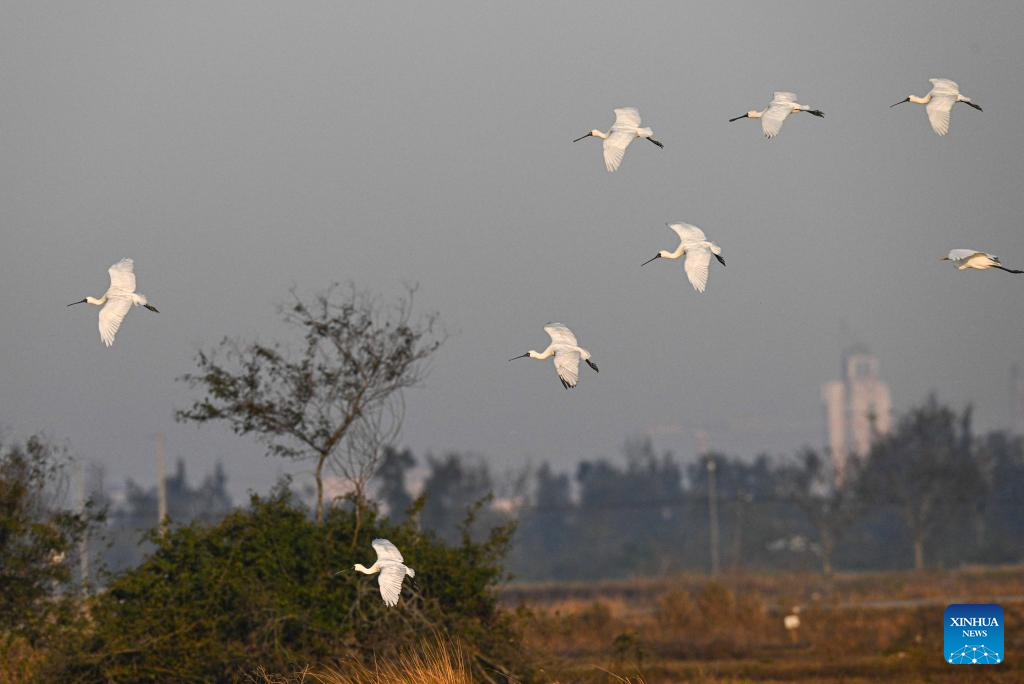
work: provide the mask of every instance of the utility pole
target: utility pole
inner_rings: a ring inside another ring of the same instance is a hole
[[[161,432],[155,434],[156,450],[157,470],[158,508],[158,525],[161,536],[166,532],[167,510],[166,475],[165,450],[165,434]]]
[[[79,551],[80,557],[80,569],[83,593],[87,595],[90,576],[88,534],[90,533],[87,526],[81,538]],[[85,514],[87,505],[86,482],[86,465],[84,460],[79,460],[79,495],[81,511]]]
[[[718,576],[720,568],[719,555],[719,532],[716,481],[716,464],[713,458],[708,458],[707,462],[708,480],[709,529],[710,534],[711,576]]]

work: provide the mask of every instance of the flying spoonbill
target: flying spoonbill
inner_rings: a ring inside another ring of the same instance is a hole
[[[683,223],[665,224],[679,235],[680,243],[675,251],[660,250],[658,254],[642,264],[642,267],[660,257],[668,259],[677,259],[684,255],[686,256],[684,266],[688,278],[694,289],[701,293],[705,291],[709,275],[709,267],[712,254],[724,267],[725,261],[721,254],[721,248],[716,244],[707,240],[703,231],[694,225]]]
[[[792,112],[806,112],[815,116],[823,118],[825,114],[819,110],[813,110],[807,106],[799,104],[796,100],[797,97],[795,93],[783,91],[776,91],[773,95],[773,99],[767,108],[761,111],[750,111],[743,115],[729,119],[730,123],[743,118],[760,118],[763,132],[765,137],[770,139],[778,135],[785,120]]]
[[[415,576],[414,570],[406,566],[402,555],[393,543],[385,539],[378,538],[372,540],[371,544],[377,555],[377,561],[368,568],[360,564],[356,564],[353,569],[366,574],[379,573],[378,580],[380,591],[385,604],[390,607],[394,607],[398,603],[404,578],[407,574],[410,578]]]
[[[160,312],[150,304],[145,296],[135,293],[136,284],[133,259],[123,258],[108,269],[110,277],[110,288],[99,299],[88,296],[81,300],[68,305],[87,303],[104,307],[99,312],[98,328],[103,343],[108,347],[112,346],[116,334],[124,318],[133,305],[142,306],[154,312]]]
[[[607,172],[614,172],[621,164],[625,151],[632,141],[637,138],[642,138],[646,139],[660,148],[665,147],[662,143],[654,139],[652,129],[648,127],[640,127],[641,119],[638,109],[631,107],[615,108],[616,120],[608,134],[596,129],[572,141],[577,142],[591,136],[603,139],[603,154]]]
[[[890,106],[890,108],[906,102],[926,105],[926,111],[932,128],[938,135],[943,136],[947,134],[949,128],[950,114],[953,107],[957,102],[962,102],[982,112],[982,106],[977,105],[969,98],[960,94],[958,84],[950,79],[930,78],[930,82],[934,85],[932,89],[924,98],[912,95]]]
[[[972,269],[985,270],[992,268],[999,269],[1010,273],[1019,274],[1024,273],[1024,270],[1015,270],[1004,267],[997,256],[990,254],[970,249],[952,249],[947,256],[941,258],[941,260],[953,262],[958,270]]]
[[[568,389],[576,387],[578,380],[579,365],[582,358],[597,373],[599,369],[596,364],[591,361],[591,355],[589,351],[579,346],[576,337],[572,331],[562,323],[553,322],[545,325],[544,329],[550,336],[551,342],[543,352],[539,353],[533,350],[508,360],[527,357],[542,360],[554,356],[554,365],[559,378],[564,388]]]

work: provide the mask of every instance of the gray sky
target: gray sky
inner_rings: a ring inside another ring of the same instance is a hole
[[[936,259],[955,246],[981,249],[1024,264],[1022,3],[755,3],[562,3],[377,3],[133,2],[5,2],[0,10],[0,421],[18,437],[42,428],[108,467],[108,478],[152,481],[152,433],[166,431],[170,457],[185,456],[194,477],[224,459],[235,493],[265,489],[278,472],[300,472],[221,428],[174,425],[171,413],[191,396],[174,378],[192,369],[195,350],[228,335],[277,339],[286,333],[274,310],[293,283],[306,293],[338,280],[396,295],[404,282],[418,282],[420,310],[439,310],[451,334],[423,388],[410,393],[403,441],[419,452],[452,448],[484,453],[497,468],[548,459],[564,467],[582,458],[616,455],[626,436],[651,433],[657,446],[691,456],[695,429],[707,429],[714,447],[746,455],[822,442],[819,384],[838,376],[841,347],[859,339],[878,353],[899,409],[935,390],[948,402],[975,402],[980,428],[1006,424],[1009,364],[1024,361],[1024,280],[999,272],[958,273]],[[135,258],[139,288],[162,312],[132,311],[109,351],[98,340],[95,308],[64,305],[107,288],[106,267],[125,255]],[[695,222],[722,246],[729,267],[713,266],[708,293],[697,296],[676,263],[639,264],[677,241],[665,221]],[[579,389],[563,391],[549,363],[505,360],[548,342],[541,326],[551,319],[571,325],[602,370],[582,369]],[[634,144],[617,174],[605,173],[598,141],[569,142],[592,128],[608,128],[616,106],[636,106],[666,148]],[[956,107],[948,137],[934,135],[920,106],[887,107],[910,93],[927,94],[929,77],[952,77],[985,111]],[[766,105],[773,90],[792,90],[827,118],[793,117],[774,141],[763,140],[757,122],[726,119]]]

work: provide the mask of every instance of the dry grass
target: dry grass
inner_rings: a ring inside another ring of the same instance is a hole
[[[460,645],[437,638],[423,643],[417,648],[402,651],[394,658],[367,664],[355,659],[345,659],[334,667],[308,668],[288,676],[274,675],[259,671],[253,680],[262,684],[474,684],[474,679]]]
[[[999,603],[1005,608],[1007,625],[1024,621],[1024,575],[1018,567],[927,572],[847,574],[826,583],[821,578],[799,575],[764,575],[727,577],[718,582],[694,576],[584,585],[517,587],[520,600],[532,592],[534,600],[521,603],[528,649],[543,660],[548,681],[599,683],[623,681],[605,672],[619,672],[651,682],[704,681],[760,682],[771,681],[872,681],[880,678],[904,681],[956,681],[965,673],[948,665],[941,659],[944,605],[952,602]],[[998,668],[985,668],[989,681],[1024,681],[1024,666],[1008,661]],[[793,639],[783,626],[782,617],[795,605],[801,605],[801,626]],[[1007,653],[1024,651],[1024,631],[1007,629]]]

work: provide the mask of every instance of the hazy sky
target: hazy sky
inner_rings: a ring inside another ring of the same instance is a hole
[[[1006,424],[1009,365],[1024,361],[1024,278],[994,271],[960,273],[936,259],[955,246],[991,251],[1011,265],[1024,265],[1024,126],[1024,3],[901,2],[556,3],[154,2],[8,2],[0,10],[0,422],[19,438],[39,429],[69,441],[78,455],[107,464],[109,480],[153,481],[152,434],[166,431],[169,457],[184,456],[194,477],[225,460],[234,493],[266,489],[276,474],[304,468],[264,457],[262,449],[220,428],[174,424],[172,414],[193,396],[174,378],[192,369],[195,352],[227,335],[283,339],[275,308],[293,283],[304,293],[344,280],[390,295],[417,281],[421,310],[438,310],[451,334],[422,389],[410,393],[403,442],[419,452],[457,449],[483,453],[497,469],[548,458],[564,468],[580,459],[616,455],[626,436],[649,433],[657,446],[690,458],[696,429],[707,430],[713,447],[744,455],[824,441],[818,386],[838,375],[842,345],[860,340],[877,352],[899,410],[935,389],[947,402],[975,402],[980,428]],[[107,289],[107,266],[126,255],[135,258],[139,288],[162,312],[131,311],[112,349],[101,346],[94,307],[64,305]],[[640,263],[677,242],[665,221],[694,222],[723,247],[727,269],[714,262],[707,294],[694,293],[677,262]],[[505,360],[549,342],[541,326],[551,319],[571,325],[602,371],[582,370],[578,389],[564,392],[549,362]],[[636,106],[666,149],[636,142],[617,173],[605,172],[598,141],[569,142],[592,128],[608,128],[616,106]],[[986,111],[955,107],[948,137],[934,135],[921,106],[888,107],[908,94],[926,95],[929,77],[951,78]],[[758,122],[726,119],[766,105],[774,90],[792,90],[827,118],[792,116],[776,140],[763,140]]]

